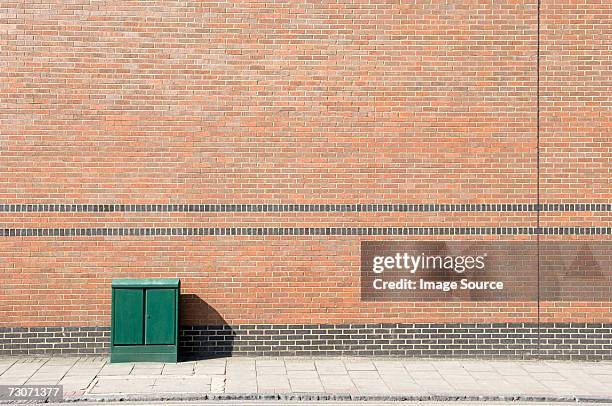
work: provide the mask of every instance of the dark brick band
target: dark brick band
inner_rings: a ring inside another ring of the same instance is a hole
[[[23,327],[5,328],[0,327],[0,355],[37,354],[59,354],[90,355],[107,353],[110,340],[110,329],[106,327],[33,327],[27,328]]]
[[[269,228],[240,227],[236,228],[68,228],[0,229],[0,237],[92,236],[235,236],[287,236],[294,235],[298,236],[313,235],[362,235],[366,236],[387,235],[393,236],[404,235],[538,235],[612,235],[612,227],[544,227],[539,229],[535,227],[332,227],[326,228],[320,227],[298,228]]]
[[[181,354],[186,358],[232,355],[255,356],[343,355],[366,356],[403,356],[449,358],[458,357],[567,359],[612,360],[612,351],[609,346],[612,341],[612,324],[558,323],[545,324],[525,323],[439,324],[422,323],[418,324],[339,324],[295,325],[186,326],[181,328],[180,339]],[[104,354],[108,352],[109,331],[107,327],[37,327],[31,328],[0,328],[0,355],[35,354]]]
[[[143,212],[534,212],[538,211],[538,204],[126,204],[0,204],[0,212]],[[542,204],[539,211],[552,212],[577,211],[600,212],[612,211],[612,204],[596,203],[575,204]]]

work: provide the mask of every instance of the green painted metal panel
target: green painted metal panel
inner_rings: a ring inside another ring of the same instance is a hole
[[[146,279],[114,279],[112,285],[112,315],[111,326],[112,330],[111,343],[111,362],[134,362],[138,361],[149,362],[176,362],[178,354],[178,302],[180,286],[179,279],[144,278]]]
[[[174,288],[178,288],[181,281],[177,278],[143,278],[139,279],[129,278],[124,279],[113,279],[112,284],[112,288],[151,288],[155,287]]]
[[[111,353],[111,362],[177,362],[178,358],[177,349],[176,345],[141,345],[137,346],[116,346]]]
[[[175,289],[159,289],[155,288],[146,290],[146,299],[145,312],[146,316],[145,325],[145,344],[152,345],[175,344],[175,339],[176,323],[175,316],[176,312],[175,307],[176,297],[176,293]]]
[[[113,341],[115,345],[135,345],[144,343],[144,336],[143,332],[144,318],[143,304],[144,300],[144,293],[142,289],[122,289],[114,289],[113,304]]]

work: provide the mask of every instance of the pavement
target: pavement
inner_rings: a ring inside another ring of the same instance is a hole
[[[254,358],[232,357],[174,363],[129,363],[109,364],[107,357],[0,357],[0,385],[63,385],[64,399],[68,401],[173,400],[258,401],[372,401],[491,401],[612,402],[612,362],[536,361],[507,361],[470,359],[443,360],[421,359],[328,357],[324,358]]]

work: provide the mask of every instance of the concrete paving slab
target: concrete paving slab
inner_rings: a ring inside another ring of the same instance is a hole
[[[316,371],[315,361],[313,360],[285,360],[285,366],[288,371]]]
[[[324,392],[325,394],[341,396],[345,397],[348,396],[354,395],[358,395],[360,394],[358,389],[354,386],[346,388],[344,387],[324,386]]]
[[[34,371],[37,370],[42,367],[45,363],[45,361],[33,362],[27,362],[17,361],[10,366],[11,371],[24,370]]]
[[[329,375],[346,374],[347,372],[346,368],[343,361],[339,359],[330,359],[328,360],[315,360],[315,365],[317,372],[321,375]]]
[[[580,365],[580,368],[584,371],[590,374],[612,374],[612,367],[609,363],[605,363],[601,362],[602,363],[592,363],[594,364],[587,363],[583,363],[587,365]]]
[[[256,362],[256,366],[259,367],[285,367],[285,364],[283,359],[271,359],[263,358],[261,359],[257,359]]]
[[[549,365],[545,363],[542,363],[530,361],[522,364],[522,368],[526,370],[526,371],[530,373],[543,372],[555,372],[555,370]]]
[[[291,392],[291,389],[288,378],[279,376],[274,380],[260,379],[258,376],[257,383],[257,391],[260,393],[286,393]]]
[[[439,372],[435,370],[429,371],[424,371],[416,370],[418,371],[409,370],[408,368],[408,372],[411,377],[416,381],[420,380],[431,381],[441,381],[443,380],[442,376]]]
[[[98,376],[100,370],[96,369],[96,370],[87,369],[83,370],[83,369],[79,370],[71,369],[71,370],[67,372],[64,376],[64,378],[72,378],[91,377],[91,380],[97,376]]]
[[[71,366],[75,364],[79,359],[80,358],[74,357],[52,357],[46,360],[45,365],[48,366]]]
[[[413,381],[393,380],[389,380],[383,379],[383,381],[388,388],[389,388],[391,392],[395,393],[414,394],[423,394],[427,392]]]
[[[44,363],[20,363],[18,362],[9,367],[2,376],[4,378],[11,378],[20,379],[24,378],[28,379],[42,367]]]
[[[452,366],[454,367],[444,368],[440,367],[435,370],[442,376],[447,375],[460,376],[462,375],[467,377],[470,373],[462,367]],[[484,374],[488,373],[490,372],[474,372]]]
[[[194,360],[195,364],[216,365],[226,365],[229,360],[236,360],[245,359],[240,357],[231,358],[227,358],[223,357],[221,358],[212,358],[200,359],[195,361]]]
[[[156,379],[153,388],[153,392],[172,393],[179,393],[183,392],[190,393],[205,393],[210,392],[211,386],[211,377],[200,376],[180,377],[172,376],[174,377],[164,377],[160,379]]]
[[[566,379],[573,382],[579,386],[593,382],[594,376],[585,372],[585,371],[578,369],[571,370],[570,368],[566,370],[558,370],[559,375]]]
[[[194,374],[199,375],[208,375],[225,374],[226,370],[227,363],[226,359],[220,359],[219,358],[215,359],[201,360],[195,362],[194,367]],[[253,367],[254,369],[254,363],[252,363]]]
[[[529,375],[540,381],[543,380],[549,380],[564,381],[564,378],[559,373],[553,372],[534,372]]]
[[[318,380],[319,378],[317,371],[313,370],[290,370],[286,372],[288,373],[287,374],[290,379],[307,379]]]
[[[468,372],[466,371],[468,376],[478,380],[481,379],[485,380],[490,379],[499,379],[499,380],[503,379],[501,374],[500,374],[496,371],[472,371]]]
[[[319,377],[322,384],[326,390],[330,388],[339,389],[356,389],[354,384],[351,378],[347,375],[323,375]]]
[[[80,356],[79,358],[78,356],[77,364],[84,364],[88,363],[97,364],[99,363],[104,364],[108,362],[108,357],[106,356]]]
[[[410,360],[402,360],[404,367],[409,371],[436,371],[436,367],[429,361],[417,360],[408,359]]]
[[[443,375],[444,382],[445,381],[457,389],[460,389],[464,387],[469,385],[473,385],[477,386],[479,381],[469,375],[465,376],[466,375],[456,375],[447,374]]]
[[[433,374],[431,378],[415,378],[415,382],[422,388],[430,393],[442,393],[446,394],[455,392],[451,384],[442,378],[435,378]]]
[[[270,386],[281,385],[286,386],[284,385],[289,385],[289,378],[285,375],[258,375],[256,378],[258,386]]]
[[[493,375],[498,375],[494,372],[482,371],[477,371],[471,372],[466,370],[462,368],[454,368],[447,370],[443,369],[439,369],[435,371],[443,377],[451,376],[453,379],[462,378],[473,378],[472,374]]]
[[[256,371],[258,376],[263,375],[282,375],[286,374],[286,370],[284,366],[285,365],[281,366],[258,366],[256,367]]]
[[[404,369],[403,363],[399,360],[383,359],[385,360],[373,360],[374,366],[375,364],[376,369],[380,370],[383,369]]]
[[[35,373],[36,374],[49,374],[64,375],[70,370],[73,368],[73,364],[53,365],[51,365],[47,363],[39,368]]]
[[[528,373],[524,369],[519,366],[496,366],[495,368],[495,372],[496,372],[501,376],[522,376]]]
[[[229,358],[227,361],[226,368],[228,371],[233,370],[252,370],[254,371],[256,367],[255,363],[255,359],[243,358]]]
[[[607,384],[612,386],[612,375],[592,374],[591,377],[595,378],[595,379],[603,384]]]
[[[164,368],[163,362],[158,364],[144,364],[146,365],[135,364],[134,368],[130,372],[129,374],[135,376],[146,376],[161,375]]]
[[[462,360],[454,359],[438,359],[440,360],[436,360],[435,365],[438,370],[443,369],[450,369],[454,368],[459,369],[463,368],[463,362]]]
[[[360,391],[355,385],[350,386],[346,386],[324,385],[324,391],[323,393],[336,395],[349,396],[354,395],[352,396],[357,396],[362,395]]]
[[[322,383],[317,379],[289,378],[290,384],[291,392],[295,392],[298,393],[302,392],[309,393],[320,393],[324,391]]]
[[[142,369],[153,368],[162,368],[167,364],[163,362],[134,362],[136,363],[132,363],[135,369],[136,368]],[[108,364],[111,365],[124,365],[124,363],[114,363],[116,364]]]
[[[65,377],[58,383],[63,386],[65,391],[69,391],[84,390],[88,388],[92,383],[95,377],[81,377],[74,376],[70,377]]]
[[[413,381],[413,380],[409,373],[403,368],[387,368],[385,369],[378,369],[378,373],[382,379],[396,380]]]
[[[461,361],[460,366],[467,371],[476,372],[486,372],[495,370],[495,366],[489,361]]]
[[[6,371],[14,364],[12,363],[7,363],[3,364],[0,364],[0,377]]]
[[[56,384],[64,377],[64,373],[43,373],[37,372],[30,377],[27,381],[28,384]]]
[[[164,365],[162,372],[162,375],[193,375],[194,373],[195,363],[185,362],[187,363],[183,363],[171,364],[169,363]]]
[[[381,379],[379,374],[377,370],[351,370],[347,372],[352,379],[366,379],[364,380],[373,379]]]
[[[133,394],[150,393],[153,391],[153,387],[155,383],[155,378],[150,377],[144,378],[140,378],[136,377],[130,378],[116,379],[101,377],[95,384],[89,393],[98,394],[129,393]]]
[[[113,364],[106,364],[101,370],[99,374],[101,376],[110,376],[125,375],[129,375],[134,367],[134,363],[117,363]]]
[[[579,387],[568,381],[556,381],[552,380],[550,381],[544,380],[539,382],[546,388],[553,392],[562,390],[565,394],[578,393],[582,393],[584,389]]]
[[[257,393],[257,385],[255,377],[251,380],[246,381],[244,380],[235,380],[226,378],[224,391],[226,393]]]
[[[20,376],[22,377],[15,376],[12,376],[8,377],[0,377],[0,385],[21,385],[25,384],[28,380],[30,376]]]
[[[196,364],[194,367],[194,374],[197,375],[222,375],[226,373],[226,369],[225,365],[200,365]]]
[[[353,383],[358,390],[360,394],[369,395],[373,395],[392,394],[391,390],[385,384],[381,379],[353,379]]]
[[[532,395],[542,395],[548,393],[549,389],[543,384],[528,376],[508,376],[503,379],[521,389],[521,393]]]
[[[510,383],[502,379],[492,379],[490,380],[482,379],[477,381],[474,383],[478,386],[481,393],[488,396],[498,394],[506,395],[510,395],[516,393],[517,389],[516,385]],[[459,387],[457,390],[459,391],[464,388]]]
[[[60,379],[56,378],[39,378],[37,379],[29,379],[26,383],[25,381],[25,385],[56,385],[58,384]]]
[[[374,365],[373,361],[364,359],[345,359],[344,362],[345,366],[348,371],[375,371],[376,369],[375,365]]]
[[[224,391],[226,378],[222,375],[213,375],[211,376],[211,380],[210,389],[211,393],[221,393]]]
[[[22,357],[18,357],[17,363],[26,364],[30,363],[34,363],[43,364],[48,361],[51,357],[39,356],[26,356]],[[56,357],[59,359],[65,359],[70,360],[74,358],[72,357]]]
[[[258,376],[255,370],[228,370],[225,375],[229,378],[234,379],[241,379],[243,380],[254,379]]]

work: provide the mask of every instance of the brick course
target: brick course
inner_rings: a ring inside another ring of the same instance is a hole
[[[311,356],[333,355],[362,356],[411,356],[433,358],[461,357],[527,359],[531,358],[558,359],[606,360],[612,359],[608,346],[612,336],[612,324],[559,323],[538,325],[525,323],[435,324],[429,323],[407,324],[380,324],[327,324],[311,325],[287,324],[277,325],[273,324],[229,326],[186,326],[181,329],[180,344],[181,353],[184,358],[238,355],[245,356],[279,356],[288,355]],[[110,330],[106,327],[64,327],[60,328],[10,328],[0,329],[0,352],[7,355],[38,354],[90,355],[107,353]]]

